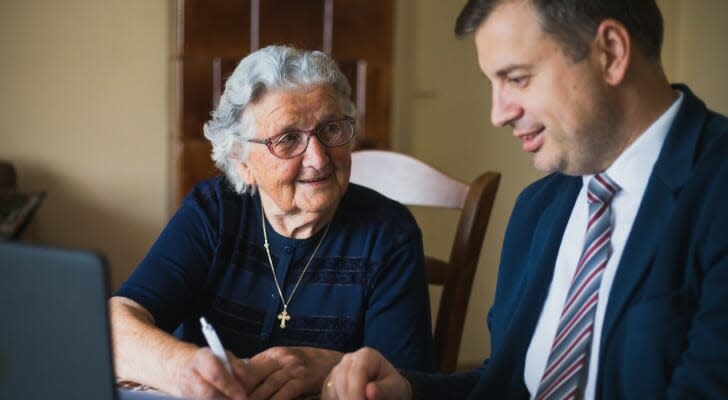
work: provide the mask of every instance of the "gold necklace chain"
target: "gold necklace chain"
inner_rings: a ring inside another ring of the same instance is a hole
[[[311,262],[325,238],[327,234],[331,224],[328,224],[322,236],[308,260],[286,302],[280,285],[278,281],[269,248],[269,245],[265,223],[265,217],[261,203],[261,208],[262,225],[264,240],[264,246],[274,280],[275,285],[283,306],[283,311],[276,316],[281,321],[280,326],[283,330],[286,326],[286,322],[292,318],[287,311],[287,308],[291,301],[299,285]]]

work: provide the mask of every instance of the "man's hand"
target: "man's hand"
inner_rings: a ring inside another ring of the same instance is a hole
[[[412,389],[408,381],[377,351],[369,348],[363,348],[355,352],[344,355],[341,361],[330,373],[322,389],[322,399],[327,400],[410,400],[412,396]]]
[[[271,363],[275,364],[276,370],[264,377],[263,381],[258,384],[250,379],[243,380],[247,389],[254,384],[254,389],[248,389],[249,399],[254,400],[270,399],[275,400],[285,400],[294,399],[305,394],[316,393],[320,390],[324,380],[331,370],[341,359],[342,353],[330,350],[308,347],[274,347],[260,353],[251,359],[248,366],[256,371],[263,370],[269,371]]]

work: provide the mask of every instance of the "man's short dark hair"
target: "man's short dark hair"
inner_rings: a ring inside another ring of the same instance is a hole
[[[590,46],[598,27],[603,20],[610,18],[617,20],[625,26],[636,45],[648,59],[659,62],[663,38],[663,19],[655,0],[469,0],[457,18],[455,33],[458,37],[475,32],[497,6],[510,1],[527,1],[532,5],[541,21],[542,29],[562,43],[565,51],[574,61],[582,60],[587,56]]]

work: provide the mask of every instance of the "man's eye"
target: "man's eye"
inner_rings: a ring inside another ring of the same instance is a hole
[[[521,75],[523,76],[516,76],[508,77],[506,78],[506,82],[511,85],[520,86],[524,86],[528,81],[530,77],[526,75]]]

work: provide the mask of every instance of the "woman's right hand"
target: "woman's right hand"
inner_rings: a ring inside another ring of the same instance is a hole
[[[201,398],[225,397],[235,399],[248,399],[246,393],[250,393],[272,373],[278,369],[278,365],[271,360],[255,363],[254,367],[239,359],[229,352],[227,353],[233,374],[228,373],[223,364],[208,347],[200,348],[191,343],[184,342],[156,327],[152,315],[143,307],[132,300],[121,297],[112,297],[109,301],[115,369],[118,378],[154,388],[177,396]]]
[[[191,354],[182,356],[177,365],[176,377],[178,392],[172,394],[180,396],[206,399],[219,398],[223,397],[238,400],[243,400],[247,398],[243,385],[236,379],[237,371],[243,369],[243,362],[233,357],[227,356],[234,374],[228,373],[221,360],[217,358],[208,347],[198,349]]]

